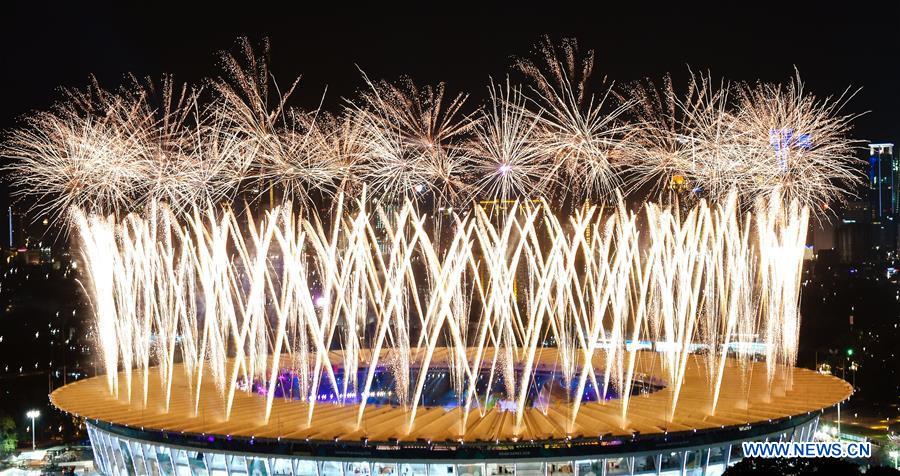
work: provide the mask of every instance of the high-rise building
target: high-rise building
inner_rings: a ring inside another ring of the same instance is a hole
[[[893,217],[898,212],[898,191],[895,185],[898,173],[898,163],[893,156],[893,143],[874,143],[869,145],[869,176],[871,211],[874,219],[878,221]]]
[[[850,201],[845,204],[842,217],[835,230],[835,239],[836,249],[843,263],[859,263],[871,257],[872,249],[871,237],[873,225],[872,220],[873,213],[869,201]]]

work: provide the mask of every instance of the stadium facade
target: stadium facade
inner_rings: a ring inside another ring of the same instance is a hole
[[[741,443],[745,441],[809,441],[817,430],[818,414],[741,427],[630,438],[583,439],[539,442],[524,444],[377,444],[292,441],[176,434],[123,427],[94,420],[87,424],[98,470],[107,475],[300,476],[364,476],[387,475],[414,476],[591,476],[614,475],[717,475],[742,458]]]
[[[720,390],[714,398],[705,361],[701,354],[692,354],[686,364],[685,379],[676,396],[650,352],[640,352],[639,366],[644,384],[633,390],[627,408],[620,396],[586,402],[576,413],[564,396],[549,403],[537,392],[518,425],[515,411],[496,400],[468,410],[446,402],[455,399],[443,373],[428,374],[431,392],[423,397],[423,407],[413,420],[408,409],[383,397],[366,399],[366,404],[339,402],[325,390],[312,402],[280,394],[273,402],[269,419],[263,417],[267,399],[252,387],[236,394],[229,414],[220,390],[206,380],[199,388],[192,387],[182,368],[173,369],[175,380],[168,401],[157,391],[142,399],[140,392],[110,392],[105,376],[81,380],[55,390],[49,397],[55,406],[85,420],[99,472],[110,475],[290,476],[502,476],[597,476],[623,474],[719,474],[743,457],[742,441],[810,441],[815,435],[821,411],[848,399],[853,387],[838,378],[805,369],[782,367],[774,381],[767,378],[764,363],[742,364],[729,360]],[[144,382],[148,389],[162,388],[154,370]],[[380,393],[387,394],[392,384],[384,379]],[[548,354],[541,357],[549,365],[556,356]]]

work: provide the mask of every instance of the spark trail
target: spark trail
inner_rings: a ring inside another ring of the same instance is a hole
[[[417,211],[412,201],[391,209],[367,202],[341,203],[331,215],[294,215],[289,203],[268,211],[262,219],[245,221],[229,210],[196,210],[183,225],[165,205],[144,216],[131,215],[119,222],[79,213],[76,225],[87,270],[110,392],[146,400],[149,392],[167,392],[176,358],[180,354],[195,389],[210,378],[230,408],[235,394],[253,380],[266,386],[268,418],[278,374],[289,370],[298,376],[311,421],[319,388],[329,388],[337,395],[359,394],[358,406],[358,421],[362,422],[376,369],[383,365],[393,375],[397,404],[407,408],[412,429],[429,368],[449,370],[460,407],[484,409],[491,390],[475,388],[482,369],[499,376],[521,426],[528,390],[533,386],[535,355],[552,346],[561,356],[557,372],[579,389],[571,395],[572,421],[584,404],[584,387],[590,382],[604,398],[616,388],[623,397],[621,420],[627,422],[631,387],[639,381],[634,342],[651,340],[659,343],[658,359],[674,392],[670,413],[674,413],[689,353],[704,347],[709,364],[713,414],[728,348],[749,334],[766,344],[769,379],[775,378],[776,364],[794,364],[797,349],[799,282],[809,212],[797,204],[759,201],[752,214],[742,215],[734,195],[720,205],[701,203],[685,212],[648,203],[640,212],[627,211],[623,201],[607,209],[590,207],[563,221],[549,212],[547,203],[513,205],[500,217],[481,207],[449,216],[432,217]],[[453,359],[434,363],[432,353],[439,347],[449,347]],[[437,244],[431,232],[439,219],[450,232]],[[164,389],[146,387],[148,372],[159,372]],[[335,368],[350,376],[361,370],[365,378],[337,381]],[[131,367],[140,368],[145,383],[132,382]],[[593,356],[602,354],[606,368],[593,368]],[[739,346],[736,357],[745,362],[753,356]],[[343,348],[340,362],[328,351]],[[421,369],[415,379],[409,368]]]

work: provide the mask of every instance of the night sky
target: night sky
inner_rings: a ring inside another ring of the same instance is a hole
[[[453,12],[417,15],[369,9],[322,16],[260,5],[264,2],[243,2],[241,10],[223,7],[187,11],[183,6],[152,2],[126,8],[61,6],[42,2],[20,2],[3,6],[0,30],[0,62],[3,100],[0,104],[0,127],[7,128],[31,109],[47,108],[58,95],[57,86],[84,86],[93,72],[106,87],[116,86],[126,72],[155,76],[172,72],[179,80],[196,81],[218,72],[216,51],[232,48],[238,35],[257,40],[268,36],[272,46],[272,70],[281,84],[288,84],[297,74],[304,74],[298,99],[303,105],[315,106],[327,84],[327,107],[332,108],[361,85],[357,64],[374,78],[395,78],[405,73],[420,83],[446,81],[451,91],[472,91],[474,102],[482,101],[488,76],[503,77],[516,55],[527,55],[542,34],[577,37],[583,47],[597,50],[597,74],[622,82],[672,72],[676,79],[685,77],[689,68],[736,80],[788,81],[796,65],[810,90],[821,96],[840,93],[849,86],[862,89],[845,110],[852,113],[871,111],[856,122],[855,138],[876,141],[900,141],[900,5],[848,3],[831,12],[828,2],[802,8],[782,2],[766,7],[750,1],[731,11],[724,1],[717,9],[664,11],[639,4],[632,11],[555,9],[512,14],[508,11],[477,9],[467,11],[454,4]]]

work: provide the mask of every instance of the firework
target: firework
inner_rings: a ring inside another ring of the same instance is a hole
[[[750,335],[765,345],[768,383],[773,382],[781,365],[794,365],[797,351],[799,284],[807,221],[858,181],[842,98],[820,101],[805,93],[799,79],[787,86],[730,84],[694,74],[683,96],[667,80],[662,89],[647,83],[619,91],[609,84],[590,94],[594,52],[582,56],[572,40],[557,48],[545,40],[540,61],[518,63],[533,86],[490,82],[485,107],[467,111],[465,95],[447,96],[444,84],[420,88],[408,79],[394,84],[364,78],[367,88],[336,115],[290,107],[299,79],[282,91],[273,80],[262,51],[242,39],[237,55],[223,54],[224,73],[207,93],[166,79],[158,83],[132,80],[120,90],[70,91],[57,109],[32,115],[6,139],[2,150],[20,194],[33,196],[37,212],[70,219],[78,238],[110,391],[129,399],[159,391],[170,400],[176,355],[183,359],[195,413],[201,413],[200,387],[211,380],[225,401],[227,419],[236,393],[256,387],[266,394],[265,419],[269,418],[280,371],[295,372],[301,397],[308,402],[307,425],[313,418],[319,389],[330,388],[339,404],[357,404],[360,425],[379,368],[390,369],[397,404],[407,408],[412,429],[431,367],[446,369],[466,428],[468,410],[486,411],[497,384],[521,429],[541,349],[553,345],[559,357],[557,370],[569,394],[572,423],[590,386],[601,401],[617,392],[621,397],[621,424],[626,428],[632,387],[642,381],[635,342],[651,340],[660,344],[652,363],[665,370],[674,414],[691,352],[705,348],[712,407],[700,410],[714,415],[728,354],[745,364],[751,357],[739,340]],[[628,209],[622,189],[647,186],[657,195],[692,198],[692,207],[647,203],[637,212]],[[269,193],[271,207],[262,215],[235,212],[228,202],[247,193]],[[501,199],[502,214],[469,202]],[[574,202],[572,215],[553,213],[563,197]],[[149,388],[149,372],[159,372],[161,389]],[[491,376],[486,389],[476,385],[483,369]],[[448,349],[445,362],[433,362],[437,348]],[[605,198],[611,206],[600,208],[584,202]],[[428,201],[445,214],[422,211]],[[143,384],[132,381],[137,368]]]
[[[736,190],[746,207],[752,207],[757,197],[778,194],[789,200],[795,199],[817,211],[827,210],[830,203],[843,200],[862,177],[853,154],[855,142],[846,138],[853,115],[841,115],[840,111],[847,98],[819,100],[803,92],[802,82],[797,78],[788,86],[765,84],[751,86],[744,84],[716,83],[707,76],[692,74],[685,94],[679,96],[668,77],[660,91],[648,83],[632,87],[629,94],[639,102],[636,113],[646,125],[639,147],[643,147],[642,159],[635,162],[631,180],[637,184],[651,183],[656,191],[686,191],[719,200]]]
[[[512,86],[508,78],[503,86],[492,83],[489,88],[490,103],[476,127],[475,138],[470,144],[470,154],[476,174],[480,177],[477,183],[478,195],[506,199],[518,197],[543,197],[556,183],[555,175],[559,166],[551,161],[537,145],[535,138],[540,115],[529,113],[525,108],[525,100],[520,87]]]
[[[358,404],[361,423],[377,368],[387,362],[399,404],[410,408],[409,427],[413,428],[429,368],[449,368],[458,405],[485,412],[492,388],[475,388],[482,369],[500,376],[520,426],[533,380],[534,360],[548,344],[557,349],[564,386],[572,389],[572,422],[580,409],[587,384],[603,398],[616,390],[623,396],[622,421],[626,425],[630,389],[639,382],[636,349],[626,343],[651,340],[661,343],[657,354],[673,393],[670,414],[674,414],[689,353],[706,348],[713,407],[705,410],[713,415],[726,355],[733,351],[745,362],[752,357],[745,349],[731,349],[741,336],[756,333],[765,344],[770,383],[782,364],[793,365],[797,349],[799,280],[808,212],[797,203],[759,202],[754,217],[743,219],[734,195],[719,207],[701,203],[682,217],[677,210],[648,204],[643,217],[627,210],[622,202],[607,216],[594,206],[572,218],[568,228],[543,205],[526,209],[513,208],[497,222],[483,208],[453,216],[450,238],[441,245],[430,240],[433,225],[407,200],[392,219],[383,207],[358,203],[354,213],[339,204],[333,216],[297,217],[287,204],[242,227],[232,211],[198,210],[182,229],[173,227],[179,218],[164,206],[148,217],[130,216],[120,223],[78,215],[77,228],[83,238],[82,258],[91,274],[90,287],[110,391],[128,395],[161,392],[169,399],[177,336],[192,390],[211,378],[230,408],[235,394],[253,381],[266,388],[268,416],[279,371],[296,373],[311,420],[320,389],[359,399],[338,398],[338,404]],[[431,361],[437,347],[449,347],[451,358],[443,363]],[[159,372],[162,389],[146,388],[150,372]],[[145,382],[135,387],[130,369],[136,366]],[[650,243],[639,245],[641,221]],[[588,365],[601,353],[605,368]],[[332,368],[341,368],[347,378],[339,382]],[[340,358],[329,352],[341,341]],[[372,316],[372,332],[361,332]],[[124,382],[115,370],[125,368]],[[409,368],[420,369],[414,380]],[[203,403],[194,399],[196,413]]]
[[[540,44],[540,63],[526,59],[519,60],[517,66],[532,82],[535,95],[531,102],[537,107],[535,115],[538,125],[533,140],[544,159],[554,164],[553,169],[559,176],[555,182],[566,185],[556,190],[561,195],[571,192],[579,199],[585,199],[610,197],[621,184],[620,169],[632,163],[634,151],[630,145],[635,125],[627,121],[625,115],[636,102],[632,99],[625,100],[615,107],[608,107],[614,89],[608,84],[597,95],[589,93],[594,64],[593,49],[581,55],[574,39],[566,39],[557,47],[546,36]]]
[[[801,204],[816,210],[827,208],[830,203],[841,201],[853,187],[862,181],[860,161],[856,157],[855,142],[846,139],[855,115],[841,114],[841,110],[853,95],[849,90],[837,98],[818,99],[804,90],[804,85],[798,75],[787,85],[759,84],[753,86],[742,85],[737,89],[738,107],[736,119],[743,136],[743,148],[738,151],[752,166],[753,172],[744,183],[749,187],[751,196],[781,194],[788,200],[797,199]],[[768,132],[768,141],[763,137]]]
[[[74,209],[105,213],[130,203],[146,184],[146,170],[142,167],[146,150],[147,121],[143,117],[143,98],[108,93],[95,85],[85,92],[68,92],[69,102],[55,111],[38,113],[28,118],[24,127],[12,133],[4,148],[4,154],[15,161],[11,167],[13,180],[20,184],[22,192],[35,196],[35,210],[56,217]]]
[[[709,76],[691,74],[685,94],[678,94],[667,77],[661,89],[648,82],[619,90],[601,80],[597,94],[591,93],[594,52],[580,53],[575,42],[567,39],[558,47],[544,39],[538,59],[517,61],[532,86],[490,82],[486,107],[466,112],[466,94],[447,95],[444,83],[420,88],[407,78],[395,83],[365,79],[366,88],[337,115],[289,107],[300,78],[281,90],[273,80],[265,60],[267,44],[257,52],[245,38],[235,54],[223,54],[224,75],[213,81],[209,95],[164,78],[156,87],[153,82],[133,80],[119,91],[107,91],[94,84],[85,91],[69,91],[57,109],[28,116],[23,126],[9,134],[2,150],[19,194],[32,196],[37,211],[61,217],[72,210],[123,215],[153,201],[166,202],[176,213],[227,200],[247,190],[276,192],[298,206],[314,205],[320,197],[366,190],[369,195],[392,200],[435,198],[435,203],[499,199],[574,198],[576,202],[614,197],[616,190],[649,188],[659,195],[672,193],[720,200],[737,190],[741,207],[751,209],[757,197],[780,194],[785,201],[798,200],[816,214],[844,196],[861,178],[852,155],[854,142],[846,138],[852,116],[840,114],[850,94],[821,101],[805,92],[799,78],[788,85],[715,83]]]
[[[364,147],[363,159],[358,169],[360,178],[375,194],[380,196],[407,197],[427,191],[442,199],[455,200],[466,191],[467,166],[460,154],[460,140],[473,126],[473,115],[461,112],[467,97],[462,93],[445,100],[445,85],[441,83],[434,86],[418,87],[408,78],[395,85],[384,81],[374,82],[364,75],[368,87],[357,102],[349,105],[349,113],[354,115],[360,128]]]

